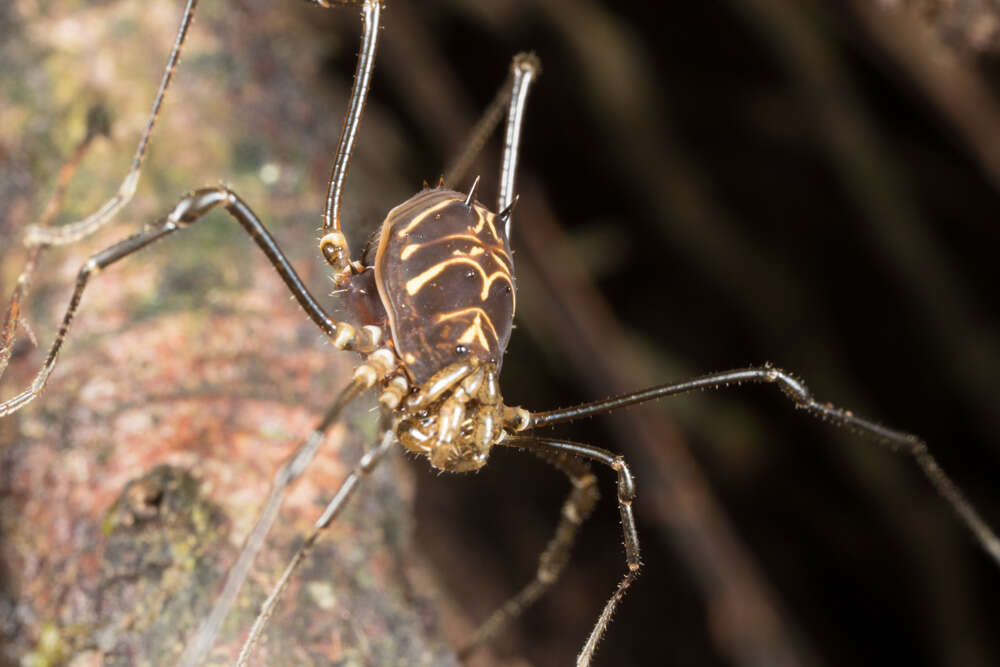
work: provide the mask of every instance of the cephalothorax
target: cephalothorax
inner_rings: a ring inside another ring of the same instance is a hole
[[[886,428],[813,398],[801,380],[770,365],[727,371],[560,410],[537,412],[504,405],[498,379],[515,312],[516,284],[510,243],[519,141],[528,91],[539,72],[539,62],[530,53],[516,56],[498,100],[507,113],[496,210],[477,202],[475,183],[468,192],[453,191],[454,181],[423,190],[390,211],[360,259],[352,256],[340,219],[343,189],[372,74],[380,22],[381,0],[356,0],[363,9],[364,34],[348,111],[331,176],[319,250],[332,268],[335,285],[347,313],[346,321],[336,321],[307,289],[261,221],[235,191],[220,185],[188,192],[164,218],[88,259],[80,270],[75,289],[58,334],[32,385],[0,405],[0,418],[22,408],[42,393],[90,279],[102,269],[200,220],[215,207],[227,211],[255,241],[308,316],[338,349],[356,352],[363,357],[349,385],[336,398],[309,438],[276,474],[271,494],[210,615],[186,645],[180,664],[193,666],[202,662],[232,604],[275,517],[285,489],[303,471],[346,404],[367,388],[378,387],[382,414],[380,443],[365,454],[342,484],[264,604],[239,660],[245,663],[298,563],[366,476],[396,442],[421,455],[437,469],[461,473],[483,467],[493,446],[509,446],[533,452],[565,473],[572,483],[555,535],[540,560],[536,578],[483,624],[468,646],[487,640],[553,583],[566,561],[578,526],[589,515],[597,499],[596,481],[587,464],[594,461],[615,471],[627,568],[580,652],[577,665],[588,665],[615,609],[640,568],[638,537],[632,511],[635,490],[630,470],[621,456],[591,445],[526,434],[535,428],[601,413],[632,404],[699,389],[727,387],[747,382],[774,384],[801,409],[895,444],[911,455],[992,557],[1000,563],[1000,541],[936,463],[919,437]],[[0,341],[0,373],[4,368],[18,321],[17,311],[38,256],[46,246],[74,242],[106,224],[133,196],[152,130],[198,2],[190,0],[135,159],[117,194],[89,218],[62,227],[36,226],[27,235],[31,258],[12,299]],[[474,153],[503,114],[488,114],[468,144]]]
[[[426,189],[390,211],[368,253],[374,266],[347,280],[363,284],[349,292],[363,292],[373,272],[388,338],[392,341],[399,370],[388,380],[380,401],[387,408],[401,413],[397,434],[401,443],[413,452],[426,455],[435,468],[457,472],[477,469],[485,464],[490,449],[502,436],[505,411],[499,389],[498,374],[512,327],[516,298],[511,254],[506,223],[510,217],[510,208],[498,216],[474,199],[475,189],[466,195],[445,188]],[[508,421],[518,412],[506,410]]]

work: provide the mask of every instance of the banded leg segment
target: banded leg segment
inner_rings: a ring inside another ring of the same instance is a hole
[[[381,0],[363,0],[363,37],[349,103],[329,183],[327,201],[322,224],[323,236],[320,241],[320,250],[326,260],[333,268],[335,283],[340,285],[349,278],[352,271],[360,269],[352,261],[347,241],[341,227],[341,217],[343,190],[372,77],[380,22]],[[316,3],[329,6],[323,2]]]
[[[80,162],[95,139],[101,136],[108,137],[110,133],[110,121],[106,110],[98,104],[89,110],[87,116],[87,132],[66,161],[60,168],[55,189],[43,212],[39,225],[44,228],[48,226],[61,209],[63,200]],[[0,379],[6,370],[12,351],[16,331],[19,324],[23,324],[21,312],[21,304],[26,298],[36,269],[44,250],[47,246],[42,243],[29,246],[25,265],[20,274],[11,295],[0,332]]]
[[[563,453],[554,454],[537,449],[526,448],[562,471],[570,481],[572,488],[561,510],[561,516],[555,532],[540,557],[535,579],[492,614],[476,631],[459,653],[460,657],[467,657],[478,646],[492,639],[505,625],[518,616],[541,596],[556,580],[566,565],[579,528],[592,512],[599,498],[596,480],[588,465],[577,458]],[[523,447],[522,443],[515,442],[510,446]]]
[[[277,516],[287,487],[301,476],[318,451],[326,436],[327,432],[339,418],[344,408],[366,388],[364,381],[359,379],[348,385],[335,400],[313,431],[275,475],[268,497],[253,529],[247,538],[239,556],[229,572],[222,590],[216,600],[211,611],[185,649],[178,664],[182,667],[196,667],[201,664],[213,646],[220,628],[242,588],[256,557],[263,545]]]
[[[265,601],[238,658],[237,666],[243,667],[247,664],[265,628],[293,574],[311,547],[315,544],[321,533],[340,513],[363,479],[371,473],[396,441],[393,428],[385,428],[379,445],[364,454],[358,463],[342,484],[315,524],[312,532],[296,552],[282,574],[269,597]]]
[[[590,663],[598,643],[602,637],[619,602],[623,599],[626,592],[638,575],[641,564],[638,537],[632,506],[632,502],[636,495],[632,475],[623,457],[606,450],[590,445],[561,440],[521,436],[510,436],[500,444],[526,449],[544,456],[556,457],[563,456],[573,456],[594,461],[609,467],[617,473],[617,495],[620,513],[626,557],[627,570],[614,592],[607,602],[577,659],[577,667],[587,667]]]
[[[523,430],[569,421],[664,397],[682,394],[697,390],[726,388],[748,383],[777,385],[778,389],[799,408],[821,419],[852,428],[877,440],[897,446],[911,456],[940,495],[945,499],[990,557],[1000,566],[1000,539],[937,462],[922,439],[915,435],[886,427],[856,415],[852,411],[817,401],[803,382],[789,373],[769,365],[765,365],[711,374],[680,382],[662,385],[604,400],[552,411],[532,413],[516,429]]]
[[[175,40],[148,118],[129,169],[117,192],[96,211],[84,219],[56,227],[49,227],[43,224],[30,227],[27,231],[25,239],[26,245],[63,245],[75,242],[92,234],[109,222],[133,197],[140,178],[141,169],[162,104],[180,59],[181,53],[197,7],[199,0],[188,0],[185,7]]]
[[[91,277],[103,269],[163,238],[194,223],[217,206],[221,206],[241,225],[267,257],[302,308],[338,348],[364,353],[374,351],[382,332],[376,327],[362,327],[358,329],[351,325],[334,320],[310,293],[267,230],[246,203],[225,186],[197,190],[183,197],[167,216],[148,228],[90,257],[80,270],[71,299],[56,337],[40,370],[29,388],[5,402],[0,403],[0,418],[25,406],[42,392],[52,371]]]

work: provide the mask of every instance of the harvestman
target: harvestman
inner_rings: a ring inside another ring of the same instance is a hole
[[[301,474],[345,406],[366,389],[377,386],[382,411],[379,444],[364,455],[342,484],[266,600],[241,653],[239,663],[245,664],[292,574],[322,530],[331,523],[364,478],[396,443],[427,458],[434,469],[455,472],[473,471],[485,465],[491,448],[497,445],[526,450],[551,463],[569,477],[572,486],[555,533],[541,557],[535,579],[491,616],[474,635],[465,650],[487,640],[553,583],[566,562],[578,528],[597,502],[596,479],[587,465],[593,461],[615,470],[626,557],[626,572],[600,614],[576,661],[588,666],[615,609],[640,570],[639,544],[631,505],[636,494],[630,470],[621,456],[591,445],[529,435],[532,430],[642,402],[701,389],[715,389],[749,382],[774,384],[800,409],[895,445],[908,452],[994,560],[1000,563],[1000,541],[932,458],[924,442],[913,435],[889,429],[831,405],[816,402],[800,379],[769,365],[722,372],[565,409],[539,412],[504,405],[498,382],[500,365],[511,331],[516,299],[509,239],[516,197],[514,184],[522,122],[528,91],[540,71],[537,59],[528,53],[514,57],[510,77],[474,132],[460,160],[438,187],[425,189],[391,211],[359,260],[351,254],[341,223],[343,188],[372,75],[382,8],[378,0],[344,0],[363,7],[363,37],[351,97],[330,180],[319,248],[330,267],[348,318],[335,321],[310,293],[252,209],[229,187],[215,186],[189,192],[158,222],[93,256],[83,265],[59,331],[31,387],[0,404],[0,418],[18,410],[42,394],[90,278],[112,264],[201,219],[208,212],[220,206],[243,227],[270,262],[308,316],[339,349],[357,352],[363,359],[349,383],[296,454],[278,471],[262,513],[210,614],[186,648],[180,664],[198,665],[208,652],[277,514],[285,488]],[[0,340],[0,374],[6,367],[22,301],[43,248],[84,239],[109,222],[133,197],[155,122],[194,15],[198,0],[188,0],[174,46],[132,164],[118,192],[91,216],[68,225],[49,227],[49,213],[25,235],[30,257],[12,297]],[[476,200],[478,178],[467,193],[444,187],[458,180],[506,110],[506,123],[496,213]],[[94,121],[87,141],[102,127]],[[326,8],[328,0],[310,0]]]

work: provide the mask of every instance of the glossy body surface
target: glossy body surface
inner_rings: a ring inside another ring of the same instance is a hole
[[[391,211],[383,224],[376,258],[375,273],[380,296],[387,311],[396,350],[412,380],[418,384],[425,383],[437,370],[470,355],[499,368],[511,331],[515,307],[513,266],[508,239],[496,215],[477,201],[466,203],[467,195],[444,189],[422,191]]]

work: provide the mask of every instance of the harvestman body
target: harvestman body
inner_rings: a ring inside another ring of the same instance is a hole
[[[588,665],[616,607],[636,577],[640,566],[638,539],[631,506],[636,490],[624,458],[591,445],[525,435],[533,429],[691,390],[729,386],[745,382],[774,383],[801,409],[892,443],[909,452],[993,558],[1000,563],[1000,541],[937,465],[919,438],[881,426],[814,399],[800,380],[769,366],[728,371],[561,410],[540,413],[505,405],[498,386],[501,363],[511,332],[516,303],[514,269],[510,245],[518,148],[528,90],[540,71],[537,59],[525,54],[514,57],[509,80],[475,132],[464,157],[475,151],[506,109],[506,128],[496,213],[476,200],[476,182],[467,194],[442,186],[423,190],[392,210],[359,260],[353,258],[341,228],[342,193],[373,70],[381,13],[379,0],[363,0],[363,41],[346,119],[331,177],[319,249],[330,265],[349,321],[335,321],[309,292],[255,213],[235,192],[220,186],[191,191],[161,221],[91,257],[84,265],[58,334],[32,386],[0,405],[0,418],[25,406],[43,392],[89,279],[102,269],[201,219],[209,211],[221,206],[247,231],[275,268],[301,306],[338,349],[354,351],[364,357],[353,378],[294,457],[278,471],[269,498],[209,617],[187,645],[181,664],[198,665],[211,646],[277,514],[285,488],[301,474],[343,407],[365,389],[379,387],[382,436],[346,479],[266,601],[240,656],[240,665],[247,661],[290,577],[321,530],[331,522],[360,483],[395,443],[426,457],[435,469],[454,472],[472,471],[486,464],[491,448],[500,445],[529,450],[562,470],[573,484],[554,537],[542,555],[535,580],[487,620],[468,644],[466,651],[489,638],[551,585],[564,565],[578,527],[597,502],[596,481],[586,461],[607,465],[617,473],[617,492],[626,552],[626,572],[599,616],[577,659],[577,665]],[[41,251],[47,246],[77,241],[107,223],[132,197],[159,108],[169,84],[198,1],[188,0],[181,26],[133,164],[118,193],[90,218],[57,228],[40,225],[28,230],[29,262],[14,293],[0,340],[0,373],[6,366],[22,300]],[[447,181],[457,180],[463,170],[459,169]]]

